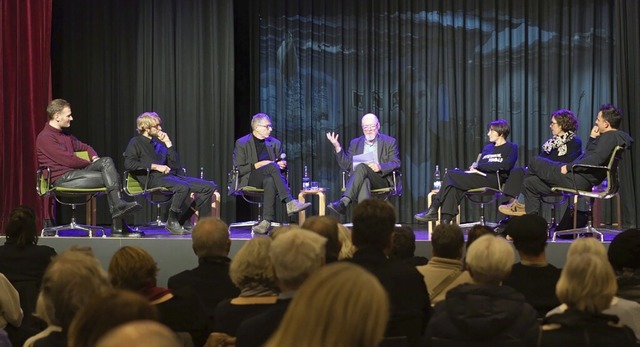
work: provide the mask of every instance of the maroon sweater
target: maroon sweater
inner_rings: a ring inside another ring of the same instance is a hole
[[[69,171],[83,168],[89,165],[91,161],[87,161],[76,156],[74,152],[81,151],[88,151],[90,158],[97,156],[97,152],[90,146],[82,142],[72,135],[51,126],[47,123],[37,137],[36,142],[36,151],[39,167],[49,167],[51,171],[51,182],[55,182],[56,179]]]

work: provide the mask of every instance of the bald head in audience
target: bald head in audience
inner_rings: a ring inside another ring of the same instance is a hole
[[[95,347],[120,347],[124,346],[131,347],[182,347],[181,343],[174,333],[168,328],[160,323],[153,321],[145,320],[143,321],[135,321],[124,324],[114,329],[98,341]]]
[[[230,249],[231,243],[229,236],[228,225],[223,221],[217,218],[209,217],[200,219],[194,228],[192,234],[192,247],[194,252],[199,258],[216,257],[227,257]]]

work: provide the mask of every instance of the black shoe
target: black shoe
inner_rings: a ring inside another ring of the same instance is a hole
[[[176,235],[184,235],[188,233],[180,224],[176,215],[177,213],[171,211],[170,210],[169,215],[165,229],[169,231],[171,234]]]
[[[329,210],[339,215],[345,215],[346,213],[347,208],[341,200],[334,202],[328,204],[327,207]]]
[[[136,238],[140,238],[145,236],[144,232],[139,232],[132,229],[122,220],[118,220],[113,223],[111,231],[111,237],[119,237]]]
[[[142,206],[140,205],[136,202],[124,202],[123,200],[123,202],[115,207],[113,212],[112,215],[112,219],[117,219],[121,218],[126,215],[132,214],[142,209]]]
[[[415,215],[414,216],[415,219],[419,221],[424,222],[437,221],[438,219],[438,209],[432,208],[430,208],[430,209],[424,212],[419,213]]]

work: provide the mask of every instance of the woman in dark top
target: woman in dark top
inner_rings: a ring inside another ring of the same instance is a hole
[[[554,112],[551,117],[550,125],[549,125],[552,135],[543,145],[538,157],[558,162],[571,163],[582,155],[582,143],[579,137],[575,133],[578,128],[578,121],[575,115],[571,110],[561,109]],[[503,188],[503,192],[505,196],[512,197],[509,202],[499,207],[500,212],[509,216],[517,216],[525,214],[524,207],[524,197],[521,191],[523,186],[523,182],[527,173],[527,168],[521,167],[512,170]]]
[[[244,320],[269,308],[276,302],[277,297],[274,272],[269,256],[271,238],[255,238],[250,240],[240,249],[231,262],[229,273],[232,281],[241,291],[240,295],[236,298],[225,300],[219,303],[214,313],[214,332],[224,333],[231,336],[235,336],[238,327]]]
[[[506,140],[510,132],[510,125],[504,120],[497,120],[489,123],[487,135],[490,143],[485,146],[478,158],[467,171],[456,169],[450,170],[445,175],[440,189],[433,198],[432,203],[428,210],[415,215],[415,219],[425,222],[438,220],[438,209],[441,215],[441,222],[448,224],[458,212],[458,206],[467,190],[476,188],[485,187],[500,188],[496,172],[500,172],[500,182],[505,181],[517,160],[518,150],[517,145]]]
[[[5,231],[6,239],[5,244],[0,247],[0,273],[4,274],[18,292],[20,296],[20,303],[24,316],[22,324],[20,328],[7,327],[7,332],[14,345],[21,345],[26,338],[38,332],[44,327],[44,323],[34,316],[37,298],[43,276],[56,251],[49,246],[37,245],[38,239],[36,228],[35,212],[29,207],[25,206],[19,206],[11,211]]]

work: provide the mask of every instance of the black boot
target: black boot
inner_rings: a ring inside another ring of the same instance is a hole
[[[124,237],[137,238],[144,237],[144,233],[136,231],[130,228],[123,220],[118,218],[119,219],[113,219],[112,222],[111,237]]]
[[[179,223],[182,225],[183,225],[194,215],[197,210],[196,211],[195,203],[192,203],[189,207],[182,215],[179,219]]]
[[[165,228],[167,230],[172,234],[177,235],[182,235],[187,234],[187,232],[180,224],[178,220],[178,218],[179,212],[177,212],[170,210],[169,213],[168,219]]]
[[[422,222],[426,222],[437,221],[439,216],[438,215],[438,211],[440,206],[440,202],[435,196],[428,210],[423,212],[418,213],[413,217],[417,220]]]
[[[118,219],[141,210],[143,207],[136,202],[127,202],[121,198],[120,190],[115,189],[108,192],[108,200],[113,220],[114,219]]]

